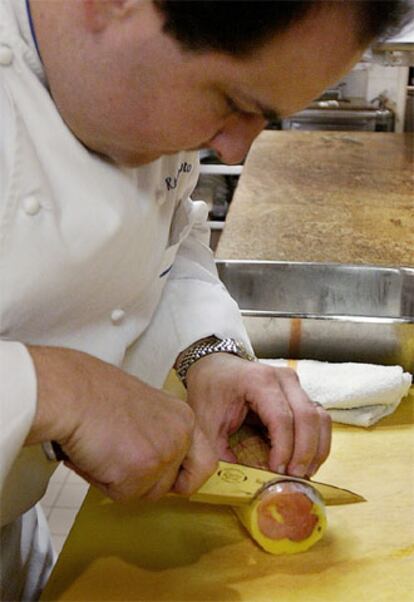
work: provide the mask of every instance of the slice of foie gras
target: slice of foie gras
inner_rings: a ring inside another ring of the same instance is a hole
[[[248,506],[234,508],[234,510],[254,540],[266,551],[273,554],[293,554],[306,551],[322,538],[327,526],[325,508],[322,498],[312,486],[287,480],[270,485],[262,490]]]

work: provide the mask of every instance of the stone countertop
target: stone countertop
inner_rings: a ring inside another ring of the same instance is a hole
[[[269,130],[262,133],[252,146],[230,208],[216,255],[219,259],[246,259],[329,262],[382,265],[414,266],[414,180],[413,161],[414,135],[372,132],[298,132]]]

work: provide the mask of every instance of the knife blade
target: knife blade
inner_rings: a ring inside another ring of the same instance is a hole
[[[217,469],[201,487],[190,497],[190,501],[237,506],[249,504],[260,491],[271,484],[281,481],[295,481],[309,485],[318,491],[326,505],[339,505],[357,503],[366,501],[364,497],[349,490],[328,484],[280,474],[267,470],[248,466],[241,464],[234,464],[223,461],[219,461]]]

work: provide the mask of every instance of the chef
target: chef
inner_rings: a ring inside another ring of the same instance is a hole
[[[149,0],[0,0],[0,240],[1,568],[1,600],[37,599],[54,561],[45,521],[38,503],[57,464],[46,459],[55,441],[66,456],[67,465],[114,499],[157,498],[171,490],[187,495],[199,487],[214,469],[218,458],[235,460],[226,442],[251,411],[265,424],[272,446],[269,461],[270,468],[296,476],[313,475],[330,451],[330,421],[325,411],[308,399],[292,370],[270,368],[256,363],[236,305],[218,280],[209,246],[205,203],[189,200],[197,178],[197,148],[211,147],[226,162],[240,161],[268,120],[297,111],[348,70],[358,59],[365,44],[398,20],[398,2],[268,3],[153,2]],[[187,404],[161,390],[165,377],[173,366],[188,389]],[[230,22],[226,10],[241,25],[221,34],[217,24]],[[263,12],[255,33],[249,32],[259,10]]]

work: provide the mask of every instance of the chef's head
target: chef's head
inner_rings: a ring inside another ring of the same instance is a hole
[[[269,120],[294,113],[304,107],[330,85],[336,82],[358,61],[364,48],[375,39],[398,27],[407,11],[406,0],[383,1],[369,0],[242,1],[102,0],[62,0],[58,2],[31,0],[35,28],[51,92],[61,115],[77,137],[89,148],[121,164],[139,165],[179,150],[211,147],[228,163],[241,161],[253,140]]]

